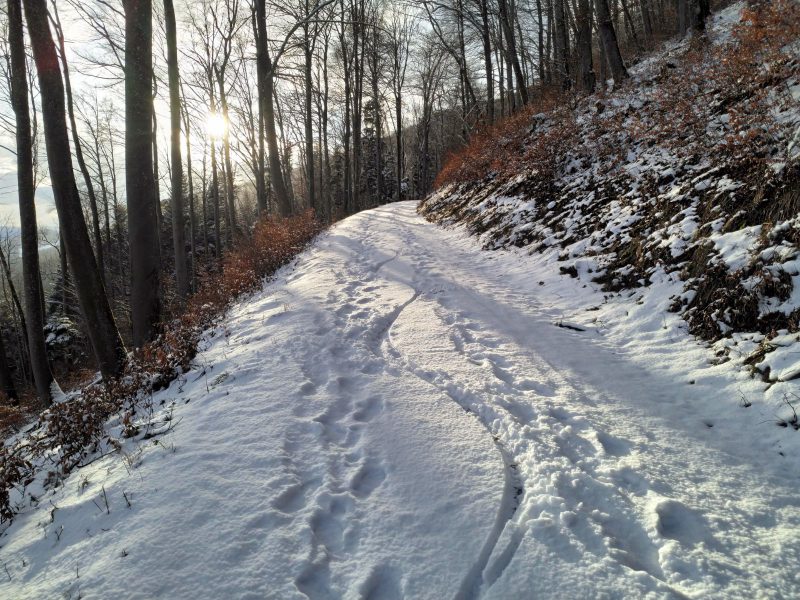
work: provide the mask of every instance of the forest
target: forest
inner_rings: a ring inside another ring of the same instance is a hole
[[[0,598],[256,598],[339,599],[788,598],[796,594],[800,546],[800,74],[800,2],[783,0],[0,0],[0,434]]]
[[[5,394],[13,399],[35,388],[39,403],[50,404],[54,379],[71,382],[96,367],[108,376],[122,372],[126,349],[149,343],[205,279],[214,279],[226,250],[250,236],[260,216],[286,217],[310,209],[323,224],[386,202],[425,197],[449,155],[467,145],[472,135],[532,104],[572,98],[625,81],[626,67],[667,37],[702,29],[710,8],[705,2],[587,1],[538,0],[528,4],[503,1],[412,2],[398,5],[372,0],[281,3],[205,0],[201,3],[11,2],[3,9],[2,122],[6,160],[15,160],[17,185],[8,184],[5,195],[18,198],[19,214],[7,211],[3,248],[3,311],[0,362]],[[35,203],[45,187],[54,199],[59,225],[38,226]],[[38,264],[40,247],[49,248],[47,271]]]

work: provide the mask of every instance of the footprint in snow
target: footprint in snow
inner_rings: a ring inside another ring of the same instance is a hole
[[[380,413],[383,407],[383,402],[379,397],[373,396],[357,403],[358,409],[354,412],[353,417],[354,420],[360,422],[368,422]]]
[[[619,456],[628,455],[633,444],[629,441],[618,438],[601,431],[595,432],[597,442],[601,445],[603,452],[607,455],[620,457]]]
[[[403,596],[401,588],[401,578],[399,572],[392,566],[383,564],[373,568],[369,575],[360,588],[360,597],[364,600],[401,600]]]
[[[380,463],[373,459],[367,459],[360,469],[352,479],[350,485],[351,490],[356,497],[364,499],[370,496],[382,483],[386,477],[386,472]]]
[[[687,545],[694,545],[702,541],[709,541],[710,535],[705,521],[700,513],[675,500],[665,500],[658,503],[655,509],[657,518],[656,527],[659,534],[663,537],[675,540]]]
[[[272,507],[284,513],[292,513],[296,512],[306,504],[306,493],[310,487],[310,482],[299,482],[288,487],[276,497],[271,502]]]

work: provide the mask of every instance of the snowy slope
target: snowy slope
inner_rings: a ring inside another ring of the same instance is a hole
[[[613,299],[635,297],[660,315],[681,313],[693,334],[714,344],[717,360],[731,360],[760,379],[775,384],[770,394],[800,405],[797,389],[800,366],[800,158],[797,143],[800,133],[800,3],[778,1],[770,3],[735,3],[714,16],[703,39],[671,40],[631,70],[631,79],[616,92],[586,97],[571,107],[565,102],[549,112],[526,116],[523,112],[511,120],[510,142],[480,140],[444,166],[445,185],[422,202],[424,215],[442,224],[464,224],[489,248],[519,246],[584,282],[599,283]],[[795,418],[787,404],[781,418]]]
[[[156,398],[175,403],[172,433],[97,461],[73,474],[58,492],[40,498],[40,508],[19,515],[0,538],[1,598],[493,598],[790,597],[797,591],[800,556],[800,434],[774,426],[774,407],[762,398],[762,385],[728,364],[709,365],[707,351],[690,340],[677,315],[656,319],[645,303],[625,319],[619,312],[630,305],[603,301],[603,293],[517,251],[486,253],[462,231],[442,230],[418,216],[411,202],[357,214],[332,228],[261,293],[234,308],[224,326],[213,332],[191,371]],[[739,406],[741,395],[754,399],[750,407]]]

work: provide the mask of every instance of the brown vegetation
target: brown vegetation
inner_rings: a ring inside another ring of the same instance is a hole
[[[11,519],[15,512],[9,493],[15,488],[20,491],[32,482],[41,468],[40,462],[43,458],[52,470],[48,477],[51,482],[56,481],[80,465],[92,453],[117,450],[121,443],[106,429],[110,418],[118,416],[123,438],[148,437],[159,434],[159,429],[148,424],[147,431],[136,425],[137,416],[151,410],[152,392],[166,387],[176,377],[189,369],[201,337],[236,299],[259,288],[263,280],[299,253],[322,228],[310,211],[290,218],[266,217],[258,222],[251,236],[242,240],[223,257],[221,272],[204,278],[198,292],[190,298],[183,314],[162,326],[159,335],[129,359],[121,377],[86,386],[42,413],[36,423],[12,444],[0,449],[0,520]],[[0,416],[5,436],[9,428],[18,427],[24,422],[25,409],[8,410]]]

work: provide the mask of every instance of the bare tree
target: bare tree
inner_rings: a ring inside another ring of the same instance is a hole
[[[140,347],[153,338],[161,313],[160,286],[160,251],[158,237],[158,222],[156,206],[156,185],[153,168],[153,108],[152,85],[153,76],[152,53],[152,0],[124,0],[126,33],[125,38],[125,161],[131,272],[131,312],[134,346]]]
[[[125,349],[116,326],[97,267],[82,212],[72,166],[67,129],[63,82],[59,71],[51,66],[58,64],[55,46],[50,31],[45,0],[24,0],[25,14],[40,85],[45,138],[50,174],[62,236],[73,275],[82,312],[87,324],[88,335],[101,371],[107,377],[119,374],[125,362]]]
[[[44,334],[44,319],[39,260],[38,231],[35,202],[35,191],[33,165],[33,143],[30,121],[30,108],[28,103],[27,72],[23,27],[22,8],[20,0],[7,0],[11,71],[11,98],[16,120],[16,140],[17,174],[23,269],[23,290],[25,298],[25,317],[29,359],[38,398],[47,407],[53,400],[53,379],[47,355]],[[5,361],[5,357],[0,355],[0,360]]]
[[[597,15],[598,27],[605,56],[611,71],[612,76],[616,85],[618,85],[629,76],[620,52],[615,29],[613,23],[607,0],[594,0]]]
[[[51,0],[52,6],[50,14],[57,40],[66,97],[67,111],[75,154],[88,196],[92,221],[92,227],[95,240],[95,249],[97,261],[101,274],[105,277],[105,265],[102,240],[96,194],[92,180],[84,156],[76,122],[70,72],[66,54],[64,35],[56,4],[53,0]]]
[[[168,61],[168,72],[170,103],[171,147],[170,151],[171,163],[171,198],[173,239],[176,281],[176,291],[179,301],[184,301],[189,291],[189,280],[186,256],[182,158],[181,153],[181,101],[175,14],[172,0],[164,0],[164,9],[166,30]]]

